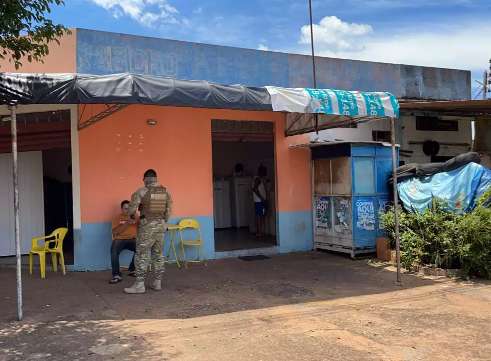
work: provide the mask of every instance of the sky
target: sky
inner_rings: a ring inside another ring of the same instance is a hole
[[[475,80],[480,80],[491,59],[491,0],[313,0],[314,42],[317,55],[354,59],[430,66],[471,70],[473,79],[473,96],[477,96],[478,85]],[[67,26],[188,41],[266,50],[310,54],[310,37],[308,0],[213,0],[65,0],[65,6],[53,8],[52,19]]]

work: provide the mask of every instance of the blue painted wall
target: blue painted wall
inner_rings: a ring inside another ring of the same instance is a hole
[[[282,253],[301,251],[309,251],[313,249],[313,238],[312,211],[296,211],[294,212],[279,212],[277,225],[280,251]]]
[[[252,86],[273,85],[287,87],[307,87],[312,85],[311,58],[303,55],[254,50],[145,37],[81,29],[77,29],[77,69],[78,73],[105,74],[127,72],[167,76],[181,79],[204,80],[227,84],[242,84]],[[399,97],[438,99],[465,99],[471,96],[471,73],[467,71],[338,59],[318,57],[316,61],[318,72],[318,87],[368,91],[389,91]]]
[[[110,270],[111,266],[110,259],[111,235],[111,222],[97,223],[82,224],[81,234],[78,234],[75,238],[75,260],[72,270],[85,271]],[[278,233],[279,251],[283,253],[312,250],[313,246],[312,237],[312,216],[310,211],[304,211],[302,212],[280,212],[278,215]],[[213,217],[201,217],[193,217],[200,222],[202,236],[204,243],[202,258],[207,259],[213,259],[217,257],[214,245],[214,230]],[[128,251],[122,251],[120,258],[120,265],[126,267],[129,265],[133,253]],[[174,260],[174,254],[169,252],[169,234],[166,234],[166,238],[164,254],[168,255],[170,260]],[[197,255],[196,249],[185,248],[187,259],[195,259]],[[169,222],[177,223],[181,218],[174,218]],[[192,235],[184,233],[184,238]],[[178,248],[176,252],[180,252]]]
[[[82,224],[81,232],[75,238],[75,248],[74,252],[75,256],[74,264],[72,270],[85,271],[107,270],[111,268],[110,256],[111,238],[111,222],[104,223],[88,223]],[[215,257],[214,246],[214,235],[213,217],[208,217],[199,216],[194,218],[200,222],[201,230],[204,242],[203,253],[203,258],[212,259]],[[131,260],[132,253],[128,251],[124,251],[121,255],[120,262],[121,266],[127,266]],[[193,259],[196,255],[195,250],[186,250],[186,256]],[[169,243],[167,239],[164,252],[168,254]],[[176,224],[181,218],[173,218],[169,221]],[[173,253],[170,258],[173,259]]]

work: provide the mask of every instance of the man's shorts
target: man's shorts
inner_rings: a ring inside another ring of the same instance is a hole
[[[255,202],[255,214],[258,216],[265,216],[266,214],[266,204],[263,202]]]

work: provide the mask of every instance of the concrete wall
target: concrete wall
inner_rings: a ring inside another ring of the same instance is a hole
[[[433,140],[438,142],[448,144],[440,144],[440,148],[438,156],[445,156],[452,157],[471,150],[472,142],[471,120],[467,119],[463,119],[455,117],[440,117],[444,120],[446,119],[450,120],[453,119],[458,120],[458,131],[425,131],[417,130],[415,117],[411,116],[402,116],[399,120],[402,127],[402,137],[398,137],[398,141],[401,145],[401,149],[414,151],[410,158],[401,156],[401,160],[408,162],[425,163],[431,162],[431,157],[424,154],[422,144],[411,144],[411,142],[423,142],[427,140]]]
[[[56,42],[52,42],[49,47],[49,54],[45,57],[44,57],[42,62],[28,62],[27,58],[20,60],[23,64],[21,68],[15,69],[14,64],[7,59],[0,60],[0,71],[5,72],[15,72],[34,73],[38,72],[43,73],[71,73],[76,72],[76,30],[73,30],[71,35],[67,35],[61,38],[59,46]]]
[[[274,85],[288,87],[312,87],[311,58],[305,55],[291,54],[195,43],[81,29],[73,29],[71,34],[60,39],[60,46],[54,42],[50,45],[50,53],[42,63],[23,61],[24,65],[18,70],[7,60],[0,61],[0,70],[14,72],[74,72],[100,74],[127,72],[168,76],[183,79],[206,80],[228,84],[241,84],[253,86]],[[469,71],[371,62],[321,57],[316,58],[318,82],[318,87],[368,91],[390,91],[398,97],[428,99],[469,99],[471,92],[471,75]]]
[[[475,129],[475,134],[476,134],[474,146],[474,151],[481,153],[482,164],[487,167],[491,167],[491,117],[480,117],[476,118]]]
[[[298,149],[293,150],[288,147],[293,142],[304,142],[306,137],[284,138],[285,119],[282,113],[214,110],[133,105],[79,132],[80,155],[81,211],[82,226],[81,233],[75,243],[75,269],[105,269],[109,267],[110,229],[110,220],[118,213],[120,200],[128,198],[140,186],[143,172],[150,167],[158,172],[161,183],[168,187],[174,201],[172,222],[184,217],[194,217],[200,221],[205,242],[204,253],[206,258],[215,258],[213,215],[212,153],[211,119],[266,121],[273,122],[275,127],[275,144],[278,199],[279,247],[282,252],[312,249],[312,236],[310,174],[310,151]],[[84,112],[84,118],[94,114],[100,106],[87,106]],[[158,121],[157,125],[149,126],[145,121],[150,118]]]
[[[387,131],[391,130],[390,129],[389,119],[379,119],[381,120],[371,121],[367,122],[358,124],[357,128],[336,128],[324,130],[320,131],[319,134],[311,133],[310,137],[312,140],[335,141],[351,141],[355,142],[360,141],[372,141],[372,130]]]
[[[432,140],[442,143],[449,143],[440,145],[439,156],[448,156],[452,157],[470,150],[472,142],[472,136],[471,123],[470,119],[464,119],[452,117],[440,117],[443,119],[455,119],[459,121],[458,131],[422,131],[416,129],[416,121],[414,116],[405,115],[396,120],[397,130],[397,143],[401,144],[402,150],[409,150],[413,152],[410,156],[401,156],[401,160],[406,162],[427,163],[431,162],[431,157],[424,154],[421,144],[411,144],[411,142],[422,142],[428,140]],[[338,140],[349,141],[372,141],[372,130],[381,130],[390,131],[390,125],[388,120],[378,120],[359,124],[357,128],[339,128],[320,131],[318,135],[313,133],[310,135],[311,139],[325,140],[332,141]]]
[[[103,74],[129,72],[167,76],[181,79],[204,80],[228,84],[241,84],[253,86],[273,85],[287,87],[307,87],[312,86],[311,60],[308,56],[194,43],[89,30],[77,29],[77,71],[82,73]],[[399,97],[442,99],[466,99],[470,97],[471,87],[470,71],[444,69],[317,57],[318,87],[368,91],[389,91]]]

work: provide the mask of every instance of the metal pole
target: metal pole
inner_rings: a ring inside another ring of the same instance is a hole
[[[317,88],[316,77],[316,70],[315,55],[314,46],[313,25],[312,4],[312,0],[309,0],[309,7],[310,23],[311,43],[312,64],[313,74],[313,84],[314,88]]]
[[[310,22],[311,44],[312,65],[313,75],[313,88],[315,89],[317,88],[316,75],[316,70],[315,55],[314,44],[313,25],[312,4],[312,0],[309,0],[309,10]],[[315,113],[315,130],[318,135],[318,115],[319,114]]]
[[[487,81],[488,81],[487,85],[487,89],[488,93],[491,92],[491,88],[490,90],[491,84],[491,57],[489,60],[489,69],[487,75]],[[486,98],[487,100],[487,95]]]
[[[19,213],[19,202],[18,179],[18,165],[17,142],[17,130],[16,109],[16,105],[14,104],[10,106],[11,116],[11,136],[12,148],[13,170],[14,207],[14,230],[16,254],[16,274],[17,296],[17,316],[19,321],[21,321],[23,317],[22,287],[21,270],[21,258],[20,235],[20,229],[19,222],[20,218]]]
[[[487,99],[488,87],[488,82],[490,74],[489,74],[487,70],[485,70],[483,76],[483,93],[482,95],[484,100]],[[491,64],[491,59],[490,62]],[[491,66],[490,67],[491,69]]]
[[[400,284],[401,282],[401,276],[400,253],[400,249],[399,226],[399,222],[397,210],[398,201],[397,178],[397,171],[396,173],[397,165],[396,138],[395,135],[395,118],[391,117],[390,120],[391,133],[392,153],[393,192],[394,208],[395,233],[396,249],[397,276],[397,283]]]

